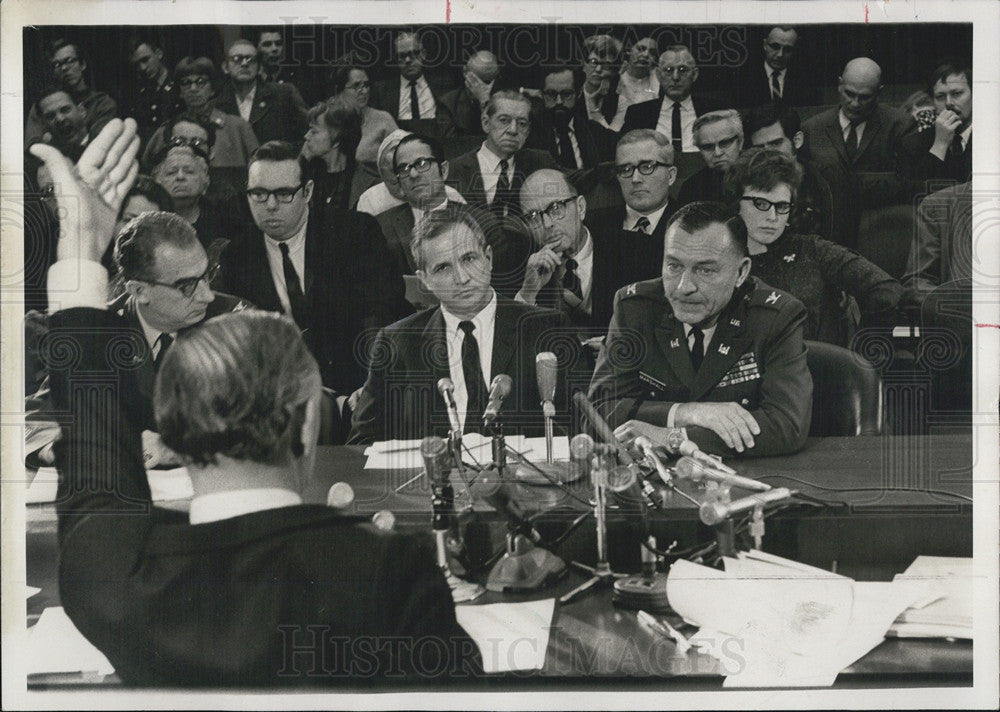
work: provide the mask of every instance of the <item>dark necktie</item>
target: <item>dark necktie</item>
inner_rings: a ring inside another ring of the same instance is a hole
[[[645,216],[641,216],[636,222],[634,226],[633,230],[644,234],[648,234],[650,223],[649,219]]]
[[[845,147],[847,155],[850,161],[853,162],[857,156],[858,144],[858,137],[855,123],[851,122],[849,125],[850,129],[847,137],[845,141]]]
[[[698,326],[692,326],[688,337],[693,337],[690,349],[690,353],[692,366],[695,373],[699,372],[704,356],[704,333]]]
[[[416,81],[410,81],[410,96],[411,118],[417,120],[421,118],[416,86]]]
[[[772,99],[782,99],[782,94],[779,79],[779,70],[773,70],[771,77],[771,85]]]
[[[159,345],[158,351],[154,359],[154,370],[158,371],[166,352],[172,344],[174,339],[169,333],[162,332],[155,342]]]
[[[566,168],[574,169],[578,167],[572,145],[568,124],[562,125],[557,123],[556,129],[558,148],[558,157],[560,165]]]
[[[683,148],[682,139],[681,116],[681,107],[679,102],[674,102],[672,111],[671,130],[672,143],[675,153],[682,152]]]
[[[509,163],[507,159],[502,159],[499,163],[500,175],[499,173],[493,204],[493,206],[498,216],[502,217],[507,213],[505,209],[510,199],[510,182],[507,173],[509,167]]]
[[[953,140],[949,147],[948,152],[949,155],[956,158],[962,156],[964,149],[963,151],[962,137],[960,133],[956,133],[953,138]]]
[[[565,271],[562,283],[563,288],[569,291],[577,297],[581,302],[583,301],[582,284],[579,276],[576,272],[578,264],[573,258],[568,258],[565,264]]]
[[[477,340],[473,333],[475,326],[471,321],[463,321],[459,323],[459,327],[464,333],[462,348],[462,368],[468,397],[467,402],[465,424],[466,429],[479,420],[485,407],[487,390],[482,372],[479,349]]]
[[[300,281],[290,258],[288,245],[284,242],[278,244],[282,257],[282,265],[286,286],[286,290],[293,318],[300,328],[306,328],[305,317],[306,317],[305,300]]]

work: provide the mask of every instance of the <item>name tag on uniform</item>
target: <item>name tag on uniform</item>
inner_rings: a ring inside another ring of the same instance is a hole
[[[716,387],[723,387],[730,386],[757,379],[761,377],[758,364],[755,358],[754,352],[750,351],[742,356],[729,370],[718,383]]]
[[[666,384],[659,380],[640,370],[639,375],[639,379],[660,391],[666,391]]]

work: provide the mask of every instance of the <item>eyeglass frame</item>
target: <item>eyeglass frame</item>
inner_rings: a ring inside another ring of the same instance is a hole
[[[412,170],[416,169],[417,174],[425,173],[429,171],[432,164],[440,163],[433,156],[423,156],[409,163],[400,164],[398,167],[394,167],[393,173],[397,180],[409,179],[412,174]],[[425,168],[420,168],[418,163],[425,162]]]
[[[577,93],[575,89],[571,89],[559,91],[549,89],[547,90],[542,90],[543,97],[551,101],[555,101],[560,98],[565,103],[574,98]]]
[[[714,152],[717,148],[724,151],[732,147],[740,138],[739,134],[734,134],[732,137],[709,144],[701,144],[696,142],[696,147],[699,151]]]
[[[781,201],[775,202],[759,196],[742,196],[739,201],[751,201],[754,208],[761,212],[767,213],[773,207],[777,215],[789,215],[794,206],[794,201]],[[766,204],[766,207],[761,207],[761,204]],[[778,209],[780,205],[782,209]]]
[[[666,74],[670,75],[676,72],[679,76],[683,77],[697,69],[697,65],[681,64],[683,65],[666,66],[658,65],[657,70]]]
[[[50,60],[50,66],[55,70],[61,69],[69,66],[75,63],[81,63],[80,57],[74,56],[72,57],[67,57],[58,60],[54,59]]]
[[[288,187],[279,188],[274,190],[270,190],[262,188],[247,188],[244,192],[248,199],[257,204],[266,205],[272,195],[275,199],[276,203],[288,205],[292,203],[296,194],[305,187],[306,183],[304,180],[294,190]],[[280,198],[277,191],[287,191],[290,190],[293,192],[287,194],[287,199]],[[264,195],[262,201],[253,195],[253,191],[263,191]]]
[[[659,161],[641,161],[636,164],[630,164],[616,165],[614,170],[615,174],[618,178],[632,178],[637,169],[641,175],[646,176],[652,175],[655,171],[657,167],[664,167],[668,168],[675,167],[675,164],[669,164]],[[642,169],[643,165],[649,166],[648,172]]]
[[[193,75],[191,76],[187,76],[177,80],[176,81],[179,87],[184,88],[198,87],[210,85],[212,80],[208,77],[203,75]]]
[[[172,283],[159,282],[159,281],[138,278],[134,281],[140,281],[148,284],[170,288],[180,292],[187,299],[192,299],[197,291],[198,287],[203,281],[210,287],[212,282],[218,274],[220,270],[220,264],[211,264],[202,275],[196,277],[184,278]]]
[[[240,55],[227,55],[227,62],[241,66],[248,65],[259,61],[259,56],[256,54],[253,55],[244,54]]]
[[[566,215],[568,204],[576,200],[579,196],[574,195],[560,200],[551,201],[544,209],[529,211],[522,214],[522,218],[528,225],[543,225],[542,216],[547,215],[553,221],[562,220]]]
[[[167,142],[164,147],[164,153],[171,148],[180,147],[188,147],[197,155],[205,160],[209,159],[210,144],[204,139],[193,137],[192,138],[173,135]]]

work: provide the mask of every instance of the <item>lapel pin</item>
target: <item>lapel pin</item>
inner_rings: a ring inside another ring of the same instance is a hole
[[[790,263],[794,261],[796,257],[796,253],[791,253],[789,254],[784,256],[783,259],[788,263]]]
[[[738,327],[741,325],[741,320],[736,318],[732,318],[730,322],[730,325]]]
[[[770,295],[766,298],[765,303],[766,304],[776,303],[779,299],[779,295],[773,290]]]
[[[749,399],[745,398],[741,399],[741,405],[744,406],[748,406],[749,404]]]
[[[721,344],[720,344],[718,348],[719,353],[724,355],[728,355],[731,347],[727,345]]]
[[[676,339],[671,339],[670,344],[671,348],[678,348],[679,346],[679,339],[674,338]]]

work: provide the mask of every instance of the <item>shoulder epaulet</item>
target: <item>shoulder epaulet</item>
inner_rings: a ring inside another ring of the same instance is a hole
[[[784,307],[787,302],[791,299],[790,295],[783,291],[766,286],[762,286],[745,295],[744,299],[750,307],[763,307],[778,310]]]

